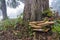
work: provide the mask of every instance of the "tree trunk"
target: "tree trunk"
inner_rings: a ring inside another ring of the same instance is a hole
[[[1,5],[2,3],[1,7],[3,18],[4,21],[7,17],[6,6],[5,0],[1,0]]]
[[[34,21],[38,21],[42,20],[42,14],[43,10],[45,10],[49,8],[49,0],[26,0],[25,3],[24,14],[24,18],[23,18],[26,22],[27,20]]]
[[[43,0],[43,10],[45,10],[49,9],[49,0]]]
[[[37,21],[41,20],[42,8],[42,0],[32,0],[31,8],[31,12],[32,16],[31,14],[31,20],[33,21]]]
[[[26,21],[30,20],[31,14],[31,5],[30,1],[32,0],[25,0],[25,4],[24,11],[24,15],[23,19]]]

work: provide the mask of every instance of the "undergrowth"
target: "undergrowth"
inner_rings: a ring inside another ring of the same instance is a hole
[[[33,32],[30,25],[29,26],[29,22],[24,22],[22,17],[21,16],[17,16],[19,17],[15,19],[7,19],[3,21],[0,22],[0,30],[5,31],[10,30],[8,31],[13,31],[13,34],[19,38],[26,37],[31,37],[33,34]]]
[[[53,22],[55,22],[53,26],[51,27],[53,27],[52,30],[53,32],[57,32],[60,36],[60,20],[56,20]]]

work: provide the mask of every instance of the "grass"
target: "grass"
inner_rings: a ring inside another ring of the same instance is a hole
[[[60,33],[60,20],[56,20],[53,22],[55,22],[53,26],[51,27],[53,27],[52,30],[53,32],[57,32]]]
[[[18,23],[22,24],[22,19],[21,15],[22,17],[22,13],[19,17],[18,15],[18,18],[14,19],[8,19],[0,21],[0,30],[7,30],[11,28],[12,30],[16,25],[16,23]]]

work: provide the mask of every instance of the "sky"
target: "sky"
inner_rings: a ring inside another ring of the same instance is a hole
[[[51,7],[51,2],[54,0],[49,0],[49,4]]]
[[[15,9],[14,8],[11,8],[7,6],[7,14],[9,18],[17,18],[18,15],[23,12],[23,9],[24,9],[24,4],[22,2],[20,2],[20,5],[16,7]],[[49,4],[51,6],[51,3],[53,0],[49,0]],[[2,19],[2,16],[0,16],[0,19]],[[6,0],[7,1],[7,0]],[[1,10],[0,10],[1,11]],[[2,12],[1,13],[2,13]],[[2,15],[2,14],[1,14]]]
[[[55,12],[56,11],[59,12],[60,15],[60,0],[53,0],[51,4],[51,6]]]

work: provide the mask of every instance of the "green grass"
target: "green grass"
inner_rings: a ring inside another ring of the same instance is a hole
[[[12,30],[16,25],[16,23],[22,23],[22,21],[23,21],[21,16],[24,16],[22,14],[17,17],[19,18],[13,19],[8,19],[0,21],[0,30],[6,30],[11,28]]]
[[[53,26],[51,27],[53,27],[52,30],[54,32],[58,32],[59,34],[60,30],[60,20],[55,20],[55,22]]]

